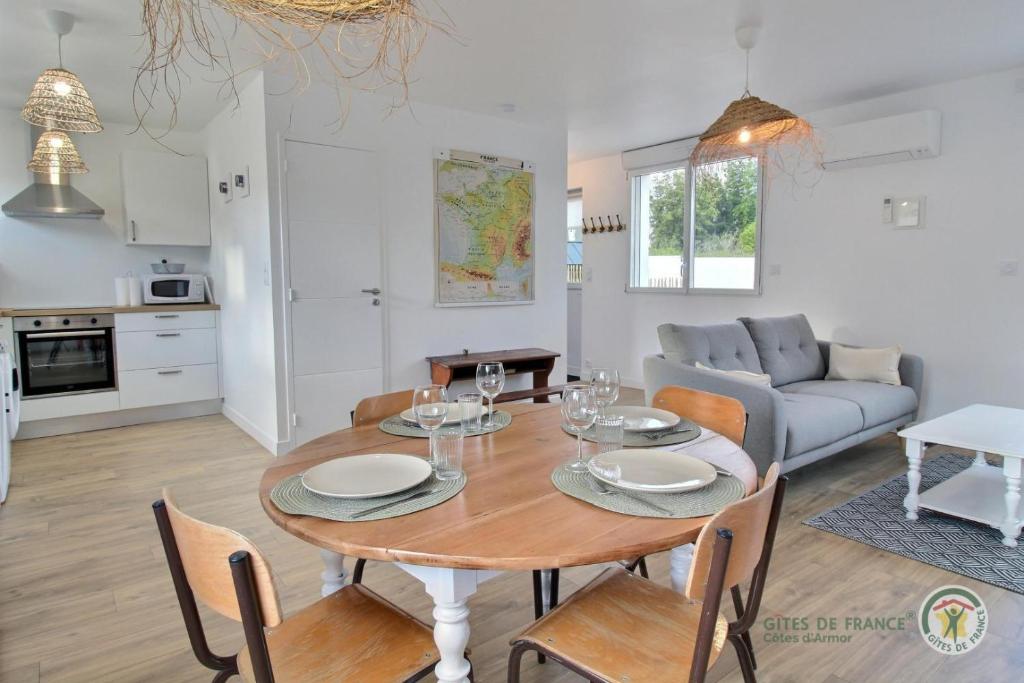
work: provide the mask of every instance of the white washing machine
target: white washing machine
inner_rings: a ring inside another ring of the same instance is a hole
[[[0,504],[6,500],[11,476],[11,456],[12,442],[17,433],[20,419],[20,383],[14,355],[4,342],[0,342]]]

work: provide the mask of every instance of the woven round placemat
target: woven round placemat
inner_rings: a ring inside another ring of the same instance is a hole
[[[670,431],[664,433],[660,432],[655,433],[649,432],[623,432],[623,448],[643,448],[676,445],[692,441],[702,434],[701,428],[695,423],[685,420],[681,420],[677,427]],[[596,426],[592,426],[583,432],[582,436],[585,441],[598,442]],[[563,423],[562,430],[575,438],[575,433],[571,431]],[[657,438],[648,438],[648,435],[658,434]]]
[[[300,475],[291,476],[278,483],[271,491],[270,497],[275,506],[285,513],[318,517],[334,521],[349,522],[371,521],[403,516],[441,504],[458,494],[466,485],[466,476],[464,472],[459,478],[450,480],[439,480],[433,475],[417,486],[396,494],[364,499],[344,499],[325,496],[311,492],[303,486]],[[437,489],[429,494],[356,519],[351,518],[353,514],[427,490]]]
[[[633,491],[616,493],[617,489],[607,486],[613,493],[603,494],[597,493],[591,483],[597,481],[588,473],[575,473],[560,466],[552,472],[551,481],[563,493],[606,510],[634,516],[662,518],[685,518],[700,517],[715,514],[727,505],[744,497],[745,487],[738,477],[718,475],[713,483],[698,490],[682,493],[645,493]],[[673,515],[668,515],[639,501],[647,499],[663,508],[673,511]]]
[[[380,430],[393,435],[420,438],[429,438],[429,432],[414,424],[407,422],[398,415],[394,415],[380,422],[378,426]],[[466,432],[464,436],[469,437],[492,433],[501,430],[511,424],[512,418],[511,413],[497,410],[494,413],[494,426],[487,426],[485,418],[483,425],[483,429],[479,431]]]

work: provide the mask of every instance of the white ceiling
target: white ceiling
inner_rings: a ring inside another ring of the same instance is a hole
[[[414,68],[413,99],[534,123],[567,123],[571,159],[588,158],[699,133],[743,88],[743,53],[735,46],[733,31],[739,11],[761,14],[764,27],[751,64],[751,91],[801,113],[934,83],[1024,64],[1024,2],[1014,0],[761,0],[700,0],[420,0],[426,6],[435,1],[451,15],[459,39],[432,35]],[[40,11],[40,5],[66,9],[78,16],[78,26],[64,41],[65,66],[81,76],[106,121],[134,122],[131,97],[135,65],[141,60],[138,0],[0,0],[0,107],[19,108],[40,70],[55,63],[56,45]],[[179,108],[179,129],[198,130],[226,102],[214,76],[194,67]],[[517,106],[513,114],[501,110],[506,102]]]

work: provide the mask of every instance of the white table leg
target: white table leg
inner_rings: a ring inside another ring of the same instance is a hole
[[[1021,524],[1019,517],[1019,509],[1021,498],[1021,486],[1022,464],[1021,458],[1003,457],[1003,470],[1006,483],[1006,492],[1004,496],[1006,514],[1003,524],[1000,529],[1003,534],[1002,544],[1013,548],[1018,545],[1017,538],[1020,534]]]
[[[670,552],[669,560],[670,564],[670,579],[673,590],[684,595],[686,591],[686,587],[693,558],[694,548],[693,543],[673,548]]]
[[[906,510],[906,519],[911,520],[918,520],[919,487],[921,479],[920,468],[924,449],[922,441],[910,439],[906,439],[906,455],[908,462],[908,481],[909,491],[904,500],[904,506]]]
[[[979,467],[984,467],[988,466],[988,464],[985,456],[985,452],[981,451],[976,451],[976,455],[974,460],[972,466]]]
[[[440,654],[440,660],[435,669],[435,675],[439,683],[469,683],[470,662],[463,656],[470,637],[469,610],[466,603],[470,595],[476,592],[478,584],[499,574],[498,572],[443,568],[396,563],[397,567],[423,582],[428,593],[434,600],[434,640]]]
[[[321,575],[322,584],[321,591],[321,596],[325,597],[341,589],[344,585],[348,576],[344,567],[345,556],[325,549],[321,549],[320,554],[325,568]]]

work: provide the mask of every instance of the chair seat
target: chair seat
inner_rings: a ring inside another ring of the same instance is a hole
[[[279,626],[267,630],[268,651],[276,683],[310,683],[332,681],[388,682],[405,681],[437,663],[439,657],[430,628],[361,585],[350,585],[316,602],[284,620]],[[238,655],[239,673],[245,681],[254,681],[251,659],[246,646]]]
[[[560,606],[525,630],[515,642],[527,641],[539,645],[557,658],[568,662],[592,676],[617,683],[677,683],[688,678],[703,603],[690,600],[674,591],[620,569],[608,569]],[[726,619],[719,614],[708,666],[715,662],[724,646],[728,628]]]

